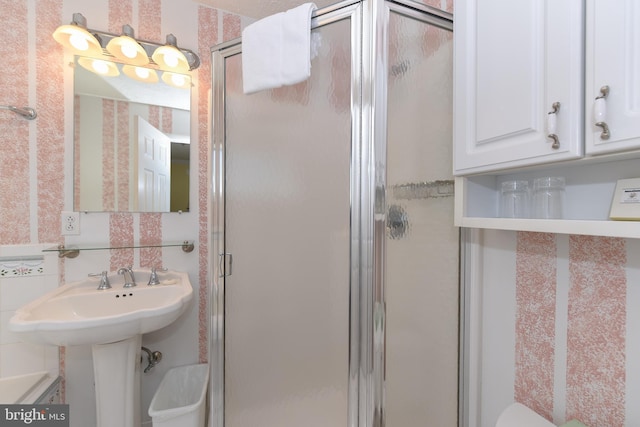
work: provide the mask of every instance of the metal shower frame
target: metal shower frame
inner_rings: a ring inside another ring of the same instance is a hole
[[[386,190],[387,104],[387,49],[389,13],[394,12],[448,30],[453,31],[453,14],[409,0],[345,0],[315,11],[312,18],[312,29],[346,19],[351,19],[351,122],[352,126],[351,171],[350,326],[348,427],[381,427],[385,426],[384,395],[385,316],[384,303],[384,264],[386,221],[385,194]],[[212,80],[212,167],[213,175],[212,192],[213,202],[210,313],[210,362],[211,368],[210,401],[211,427],[224,427],[224,322],[225,272],[230,266],[225,253],[225,190],[224,186],[225,168],[225,58],[241,53],[241,38],[215,46],[211,49],[213,65]]]

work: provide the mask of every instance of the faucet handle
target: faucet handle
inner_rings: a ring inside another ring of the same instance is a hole
[[[157,271],[167,271],[167,268],[162,268],[152,267],[150,277],[148,282],[148,286],[153,286],[161,284],[157,276]]]
[[[111,287],[108,277],[108,273],[107,271],[103,271],[100,273],[92,273],[87,276],[91,277],[95,277],[100,276],[100,282],[98,287],[97,290],[103,290],[110,289]]]

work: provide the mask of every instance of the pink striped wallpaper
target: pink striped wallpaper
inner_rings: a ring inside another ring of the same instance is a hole
[[[133,214],[129,213],[112,213],[110,216],[109,226],[110,246],[115,248],[131,246],[133,243]],[[110,252],[110,270],[116,270],[121,267],[134,265],[134,249],[112,249]]]
[[[208,271],[207,266],[209,262],[209,203],[208,185],[210,174],[209,140],[207,135],[209,131],[209,107],[208,103],[210,87],[211,63],[210,47],[218,42],[218,10],[200,6],[198,10],[198,53],[202,62],[197,72],[199,82],[197,111],[199,135],[197,147],[199,161],[198,168],[198,194],[200,210],[198,213],[200,250],[199,254],[200,274],[198,279],[201,284],[199,291],[198,321],[199,325],[199,360],[201,364],[208,360]]]
[[[141,39],[161,41],[161,4],[160,0],[140,0],[138,5],[139,27],[139,33],[138,35]],[[140,215],[140,244],[146,245],[158,244],[162,242],[162,219],[161,214],[153,213],[144,213]],[[162,248],[142,248],[140,251],[140,266],[151,268],[162,268]],[[158,119],[157,108],[153,107],[150,115],[157,123]],[[159,124],[151,122],[155,127],[160,128]]]
[[[138,0],[138,31],[137,35],[140,39],[160,42],[164,43],[165,37],[161,33],[161,0]]]
[[[168,108],[162,108],[161,117],[161,123],[160,130],[163,132],[168,133],[172,133],[173,131],[173,118],[172,109]]]
[[[567,417],[579,419],[590,427],[625,427],[625,397],[626,375],[625,337],[626,331],[626,276],[625,267],[627,260],[625,241],[621,239],[584,236],[570,236],[570,281],[567,345]]]
[[[0,127],[3,143],[0,152],[0,192],[3,196],[0,206],[0,220],[2,224],[13,224],[13,227],[0,227],[0,244],[16,244],[30,241],[30,224],[29,220],[30,208],[29,198],[30,180],[28,164],[30,155],[29,147],[30,123],[19,116],[0,110]],[[16,17],[0,27],[0,35],[3,41],[0,45],[0,75],[0,103],[13,105],[21,107],[29,105],[29,82],[24,77],[24,70],[28,69],[28,56],[23,54],[28,50],[27,4],[23,1],[0,0],[0,10],[8,16]]]
[[[61,242],[59,216],[64,207],[65,185],[73,171],[65,171],[65,130],[65,99],[63,50],[50,38],[54,28],[70,19],[63,15],[64,0],[0,0],[2,14],[0,60],[0,103],[35,107],[39,118],[32,122],[6,112],[0,112],[0,129],[4,143],[0,149],[0,223],[14,226],[0,228],[0,245],[24,244],[33,242]],[[591,427],[625,427],[625,407],[635,404],[626,397],[626,321],[627,253],[624,239],[570,236],[569,285],[566,336],[566,419],[578,418]],[[551,418],[558,385],[554,381],[554,369],[558,359],[556,345],[557,236],[533,233],[518,233],[516,253],[516,334],[514,398],[534,408],[546,417]],[[194,110],[198,139],[194,143],[199,163],[195,190],[199,208],[194,219],[197,223],[198,277],[193,280],[199,295],[197,359],[201,362],[208,361],[208,338],[209,192],[209,99],[211,67],[210,46],[240,36],[241,18],[208,7],[197,6],[197,50],[203,63],[193,76],[198,102]],[[119,33],[123,24],[132,23],[137,15],[138,37],[162,42],[165,35],[161,33],[163,1],[156,0],[100,0],[108,5],[108,31]],[[162,214],[108,213],[109,243],[114,246],[131,245],[137,236],[143,243],[161,242],[164,230]],[[126,104],[110,102],[103,118],[112,131],[105,136],[111,142],[104,162],[117,162],[120,168],[118,182],[123,185],[128,155],[123,148],[115,149],[115,142],[128,139],[128,126],[114,133],[116,117],[128,116]],[[107,264],[112,269],[135,264],[135,250],[111,250]],[[140,251],[140,266],[161,266],[163,254],[161,250]],[[151,119],[164,130],[171,129],[170,116],[164,111],[156,110]],[[452,10],[452,0],[424,0],[428,4]],[[67,367],[66,349],[60,348],[60,371],[64,378]],[[342,57],[334,57],[335,73],[342,68]],[[35,203],[29,202],[32,189],[37,194]],[[33,26],[33,40],[29,40],[29,25]],[[104,196],[113,205],[114,194]]]
[[[109,12],[108,21],[108,31],[115,34],[120,34],[122,31],[122,26],[126,24],[132,24],[133,20],[133,4],[132,0],[108,0],[108,8]]]
[[[62,12],[62,0],[43,0],[38,2],[36,13],[36,66],[36,108],[38,115],[36,122],[38,142],[37,146],[38,220],[38,241],[43,242],[56,242],[60,240],[60,216],[64,203],[64,186],[65,170],[59,166],[64,163],[64,133],[64,92],[63,71],[60,59],[63,54],[63,48],[50,37],[59,24],[59,17]],[[23,69],[19,80],[25,80]]]
[[[140,243],[147,245],[160,244],[162,240],[161,215],[152,213],[140,213]],[[142,248],[140,251],[140,264],[144,267],[162,267],[162,248]],[[156,128],[161,128],[160,119],[160,112],[161,108],[157,106],[149,106],[149,123]]]
[[[626,361],[627,249],[624,239],[586,236],[570,236],[568,254],[568,293],[566,306],[555,297],[558,273],[557,235],[520,232],[517,236],[516,264],[515,378],[514,399],[553,421],[555,403],[567,409],[560,422],[576,419],[591,427],[622,427],[630,425],[625,419],[627,405],[631,404],[626,397],[627,367]],[[559,390],[554,381],[566,382],[566,389],[560,389],[565,402],[558,402],[554,393]],[[557,358],[555,345],[566,346],[566,358]],[[566,312],[566,325],[557,323],[556,315],[557,311]],[[558,328],[566,328],[566,342],[557,340]],[[566,379],[553,376],[566,371]],[[564,365],[560,370],[555,369],[558,362]]]
[[[74,182],[80,180],[80,108],[74,108],[74,135],[73,139],[74,161],[73,160],[74,168],[73,172],[74,176]],[[74,210],[78,210],[77,207],[80,206],[80,185],[74,185],[74,192],[73,196],[74,204]],[[80,97],[76,95],[74,98],[74,106],[78,106],[80,102]]]
[[[515,373],[515,399],[549,419],[552,419],[554,381],[554,350],[556,299],[556,248],[555,235],[538,233],[518,233],[516,267],[516,350]]]
[[[134,241],[133,215],[128,213],[112,213],[110,219],[110,245],[113,247],[133,245]],[[133,7],[132,0],[108,0],[109,7],[108,26],[110,32],[117,34],[121,33],[123,25],[132,23],[133,11]],[[133,249],[128,249],[124,250],[110,250],[111,257],[110,262],[111,270],[115,270],[121,267],[134,265],[134,253]],[[119,138],[124,135],[118,135]],[[112,166],[109,170],[113,170]]]
[[[77,115],[70,116],[73,129],[65,129],[65,119],[70,112],[65,110],[65,96],[68,92],[64,78],[67,71],[64,50],[50,37],[57,26],[69,22],[65,0],[40,0],[33,2],[22,0],[0,0],[1,19],[0,70],[0,104],[35,107],[38,113],[37,120],[28,121],[14,114],[0,112],[0,129],[4,143],[0,151],[0,223],[11,223],[13,227],[0,227],[0,245],[24,244],[34,242],[60,243],[64,241],[60,231],[60,212],[74,207],[65,205],[66,197],[70,201],[79,193],[66,187],[78,169],[65,170],[65,156],[77,157],[79,153],[66,153],[65,132],[75,141]],[[198,26],[190,43],[187,38],[178,41],[183,45],[198,51],[203,65],[193,73],[194,93],[199,101],[194,109],[193,135],[199,135],[192,149],[199,160],[197,178],[192,183],[197,200],[193,202],[194,209],[193,220],[198,232],[196,239],[198,273],[192,279],[200,300],[198,310],[197,359],[202,362],[208,361],[208,325],[209,205],[208,182],[210,178],[209,161],[209,133],[210,47],[220,42],[218,28],[226,40],[240,35],[241,22],[239,17],[202,6],[190,6],[192,16],[184,15]],[[176,7],[161,0],[99,0],[89,3],[81,11],[92,25],[96,11],[107,11],[106,31],[120,33],[123,24],[135,24],[136,35],[140,38],[160,42],[164,41],[163,19],[167,19],[163,6]],[[103,166],[118,166],[117,172],[109,172],[108,180],[118,184],[118,189],[110,185],[104,196],[107,209],[115,208],[116,196],[127,183],[129,155],[127,144],[117,143],[129,138],[129,126],[116,126],[119,118],[128,117],[128,104],[121,102],[105,101],[104,128],[106,142]],[[96,243],[108,243],[113,246],[131,245],[137,240],[143,243],[154,243],[162,241],[168,217],[161,214],[110,213],[105,215],[108,230],[96,230]],[[132,249],[106,251],[108,258],[102,268],[114,269],[139,262],[140,266],[162,266],[163,251],[158,249],[137,252]],[[172,128],[172,116],[166,111],[157,110],[153,118],[161,128],[167,131]],[[60,348],[60,372],[64,376],[68,367],[67,350]],[[92,231],[83,229],[82,234],[90,239]],[[63,276],[66,260],[62,262],[61,272]],[[126,197],[116,203],[128,203]],[[176,33],[180,32],[180,25],[176,25]],[[32,203],[32,193],[37,195]],[[113,171],[113,167],[103,169]]]
[[[138,36],[142,39],[162,41],[161,32],[161,4],[160,0],[140,0],[138,4],[139,28],[139,32]],[[144,213],[140,215],[140,243],[143,245],[150,245],[162,243],[162,221],[161,214],[153,213]],[[162,268],[162,248],[142,248],[140,251],[140,266],[151,268]],[[156,128],[160,128],[158,121],[158,113],[156,107],[151,107],[150,115],[156,123],[151,122]]]
[[[149,116],[148,120],[150,124],[156,128],[160,128],[160,108],[159,106],[151,105],[153,106],[149,106]]]
[[[115,173],[114,169],[115,165],[115,149],[116,145],[115,124],[117,119],[115,111],[115,101],[104,98],[102,112],[103,110],[102,145],[102,155],[103,163],[102,167],[103,175],[103,200],[102,206],[105,211],[111,211],[115,210]]]
[[[140,215],[140,241],[141,245],[154,245],[162,243],[162,214],[158,213],[145,213]],[[162,248],[157,248],[152,247],[148,248],[140,248],[140,266],[150,268],[162,268]]]
[[[118,125],[117,132],[117,164],[115,169],[112,165],[111,170],[117,170],[117,210],[129,210],[129,189],[130,185],[129,181],[130,161],[130,146],[129,142],[130,138],[130,122],[129,103],[120,101],[116,103],[117,121]]]

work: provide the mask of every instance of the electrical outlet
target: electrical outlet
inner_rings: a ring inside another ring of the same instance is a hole
[[[62,235],[80,235],[80,217],[79,212],[62,212],[61,219],[61,231]]]

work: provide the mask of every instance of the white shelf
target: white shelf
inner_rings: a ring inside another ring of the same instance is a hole
[[[622,221],[590,220],[546,220],[526,219],[463,217],[455,225],[459,227],[493,229],[538,232],[565,234],[573,234],[616,237],[635,238],[640,238],[640,222]]]
[[[601,157],[519,170],[502,171],[498,173],[474,175],[456,178],[455,225],[460,227],[571,234],[633,238],[640,238],[640,221],[617,221],[609,220],[609,211],[617,179],[640,177],[640,159],[616,156]],[[514,179],[532,180],[542,176],[565,176],[566,182],[566,219],[555,220],[498,218],[499,189],[501,182]]]

